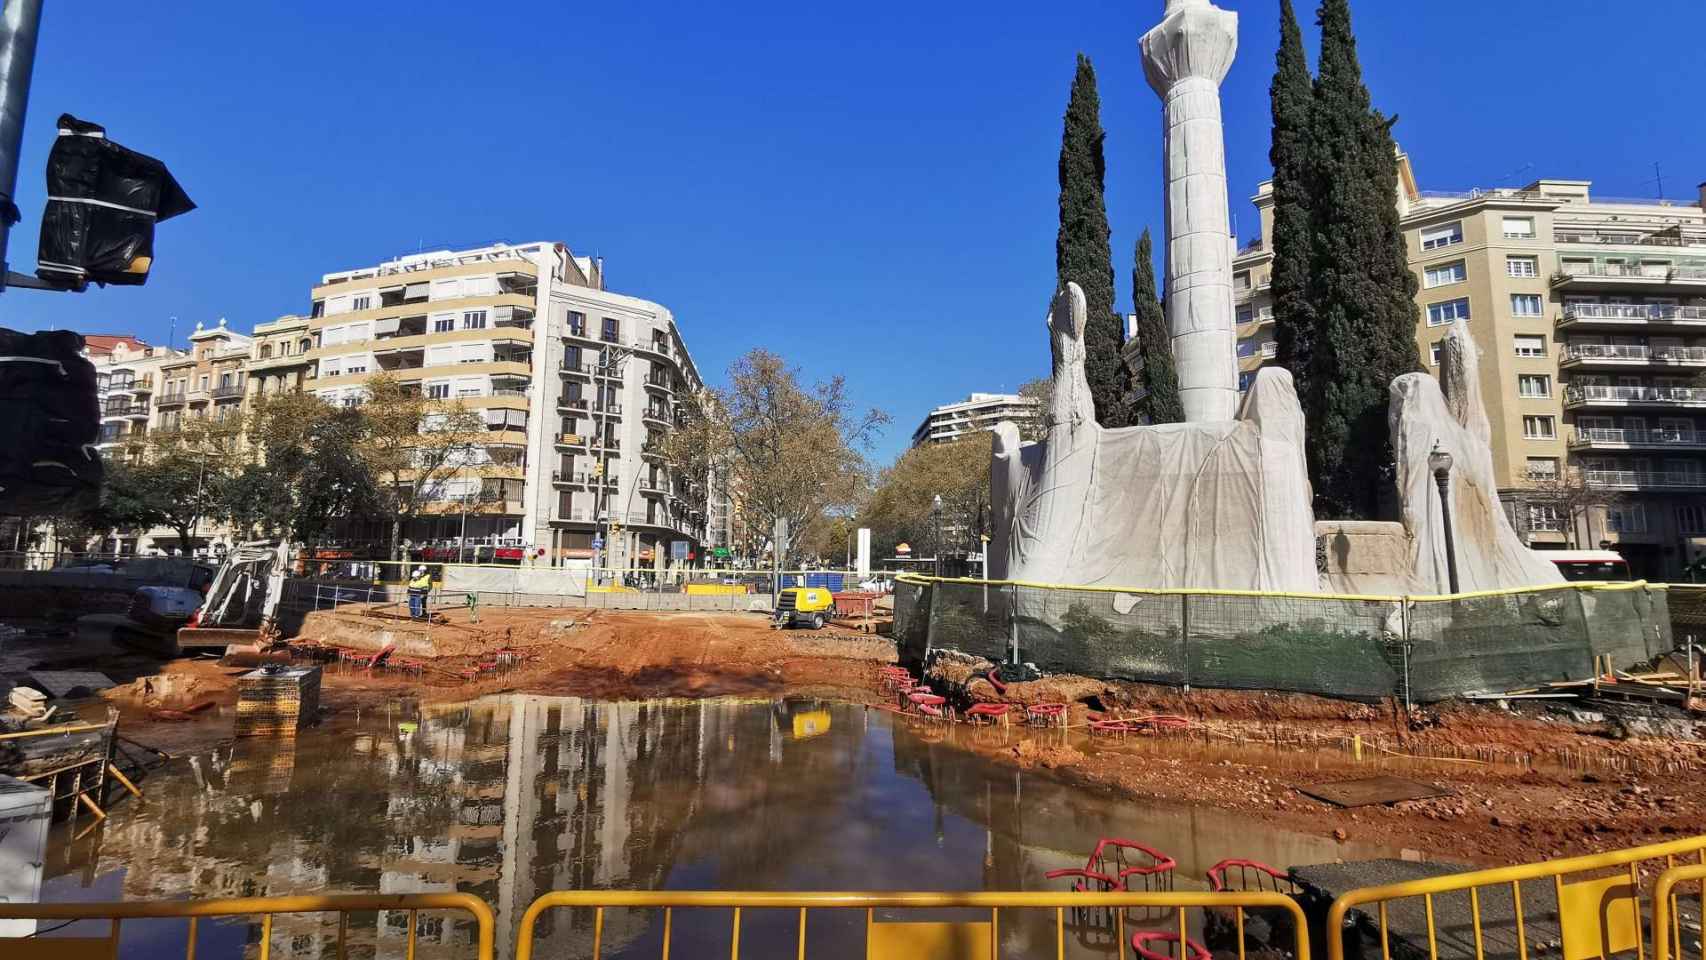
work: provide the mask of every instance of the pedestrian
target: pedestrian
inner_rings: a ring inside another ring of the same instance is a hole
[[[422,565],[417,567],[408,583],[408,597],[411,619],[425,620],[427,616],[426,607],[427,598],[431,588],[431,580],[426,567]]]

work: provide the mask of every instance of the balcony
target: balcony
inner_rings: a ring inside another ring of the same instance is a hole
[[[648,389],[657,390],[667,394],[673,391],[672,378],[654,373],[646,377],[643,382]]]
[[[215,401],[241,398],[245,391],[245,385],[240,383],[215,387],[209,393]]]
[[[645,423],[662,427],[666,429],[670,428],[672,424],[668,411],[648,407],[644,412],[642,418]]]
[[[184,404],[187,398],[187,391],[179,390],[161,394],[155,397],[155,403],[156,407],[178,406]]]
[[[594,370],[593,365],[585,363],[570,363],[566,361],[560,367],[559,374],[569,376],[592,377]]]
[[[1637,264],[1565,263],[1560,271],[1551,277],[1551,284],[1558,287],[1612,285],[1619,286],[1657,287],[1671,284],[1706,285],[1706,267],[1665,264]]]
[[[1560,365],[1564,367],[1575,366],[1627,366],[1706,367],[1706,347],[1670,346],[1654,347],[1636,344],[1611,344],[1567,343],[1564,347]]]
[[[585,472],[564,473],[563,471],[553,471],[552,479],[554,484],[577,486],[603,486],[609,488],[617,487],[617,478],[609,477],[601,477]]]
[[[1657,325],[1674,325],[1684,327],[1706,328],[1706,307],[1648,304],[1576,303],[1566,305],[1558,323],[1560,327],[1630,328]]]
[[[191,388],[186,393],[187,400],[192,403],[205,402],[209,399],[210,394],[208,388],[202,387],[200,388]]]
[[[146,419],[149,414],[147,404],[122,400],[109,401],[102,407],[102,419],[127,418],[140,417]]]
[[[1592,487],[1612,490],[1639,491],[1706,490],[1706,472],[1677,471],[1595,470],[1584,470],[1585,481]]]
[[[609,401],[594,405],[593,414],[602,414],[608,417],[619,417],[623,414],[622,404],[617,401]]]
[[[1649,406],[1677,408],[1706,407],[1706,387],[1578,385],[1572,383],[1565,390],[1565,408],[1573,408],[1586,406],[1605,407]]]
[[[554,438],[554,445],[564,447],[584,449],[588,446],[589,440],[588,436],[577,434],[569,434],[557,433]]]
[[[653,495],[669,495],[669,490],[668,485],[659,482],[646,479],[641,479],[638,485],[640,492]]]
[[[585,412],[589,410],[590,402],[587,398],[579,398],[563,397],[559,399],[557,406],[560,411],[571,412]]]
[[[1614,450],[1647,449],[1690,450],[1706,450],[1706,432],[1663,428],[1639,430],[1608,428],[1578,428],[1568,443],[1571,448]]]

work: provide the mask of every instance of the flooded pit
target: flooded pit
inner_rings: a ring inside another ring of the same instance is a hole
[[[1214,809],[1147,806],[995,763],[939,741],[946,736],[1008,738],[1008,731],[915,725],[884,711],[840,704],[729,701],[600,703],[573,698],[503,695],[458,705],[407,705],[338,718],[291,741],[245,740],[159,768],[144,784],[144,802],[119,802],[106,825],[73,839],[88,822],[55,828],[43,897],[54,901],[274,895],[321,892],[468,892],[494,907],[500,956],[509,954],[520,912],[541,893],[559,889],[964,890],[1061,890],[1042,875],[1051,868],[1079,866],[1102,835],[1139,840],[1177,859],[1176,887],[1200,889],[1205,868],[1225,857],[1247,857],[1281,866],[1350,857],[1398,855],[1395,849],[1253,827],[1248,818]],[[602,935],[603,957],[659,956],[662,917],[644,910],[608,913]],[[334,956],[336,921],[304,916],[279,918],[272,936],[274,957]],[[671,942],[683,956],[728,951],[728,911],[677,912]],[[537,929],[544,956],[589,956],[593,926],[590,912],[547,912]],[[859,956],[864,917],[831,911],[811,915],[811,956]],[[753,912],[742,922],[741,951],[756,957],[794,951],[797,916]],[[470,927],[447,914],[422,915],[416,927],[425,956],[464,955]],[[406,914],[352,918],[351,942],[398,954],[407,930]],[[260,937],[258,924],[203,923],[196,956],[231,956]],[[125,923],[125,956],[183,948],[182,924]],[[1052,916],[1002,915],[1001,940],[1020,954],[1028,944],[1053,944]],[[1090,955],[1113,954],[1112,939],[1085,933]]]

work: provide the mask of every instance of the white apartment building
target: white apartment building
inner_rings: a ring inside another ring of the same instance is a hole
[[[313,291],[307,326],[308,352],[259,358],[267,370],[304,360],[313,366],[305,387],[334,403],[359,404],[367,377],[384,370],[435,399],[454,400],[481,414],[488,428],[486,440],[456,475],[433,492],[432,514],[405,534],[417,545],[473,545],[493,548],[492,558],[560,565],[593,559],[596,534],[609,528],[601,559],[613,567],[664,567],[672,555],[698,559],[705,528],[704,484],[679,476],[648,443],[675,423],[675,399],[703,388],[669,310],[655,303],[605,291],[600,260],[575,256],[561,243],[536,242],[407,255],[372,267],[329,273]],[[279,329],[278,346],[302,340],[293,330]]]
[[[966,400],[935,407],[912,434],[912,445],[916,447],[924,444],[949,442],[980,430],[990,430],[1005,419],[1020,423],[1041,419],[1041,406],[1038,400],[1016,394],[972,393]]]

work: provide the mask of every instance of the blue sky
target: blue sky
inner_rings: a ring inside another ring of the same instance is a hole
[[[159,227],[156,268],[147,286],[68,295],[12,291],[0,298],[0,324],[139,334],[156,343],[223,316],[239,329],[307,306],[307,290],[322,272],[367,264],[421,247],[548,239],[606,258],[610,287],[671,306],[702,369],[718,381],[730,360],[757,344],[791,355],[810,377],[845,374],[854,397],[895,417],[875,456],[891,459],[929,406],[1045,374],[1048,352],[1040,323],[1052,288],[1058,137],[1075,51],[1089,53],[1098,69],[1108,143],[1108,200],[1120,301],[1128,302],[1131,249],[1143,225],[1160,223],[1159,103],[1143,82],[1135,41],[1159,16],[1162,0],[1095,0],[1067,5],[989,2],[493,4],[450,3],[50,3],[43,27],[17,197],[25,218],[11,242],[14,268],[31,269],[43,200],[42,171],[55,117],[65,111],[106,124],[117,140],[166,160],[201,209]],[[1362,64],[1377,105],[1392,114],[1425,190],[1521,184],[1537,176],[1590,179],[1602,195],[1655,196],[1653,162],[1659,162],[1667,195],[1692,197],[1706,173],[1706,125],[1700,122],[1697,44],[1706,31],[1706,3],[1658,0],[1612,8],[1575,0],[1352,0]],[[1277,36],[1277,0],[1220,0],[1241,15],[1240,56],[1223,88],[1233,215],[1244,238],[1256,230],[1249,196],[1268,171],[1268,86]],[[1300,3],[1313,53],[1313,6]]]

